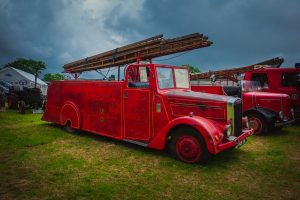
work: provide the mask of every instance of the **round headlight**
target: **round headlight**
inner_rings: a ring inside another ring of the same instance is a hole
[[[248,117],[246,116],[242,118],[243,126],[245,126],[245,128],[249,128],[249,124]]]
[[[226,128],[226,135],[229,137],[232,133],[232,126],[230,125],[229,124]]]
[[[282,119],[283,119],[283,112],[281,111],[277,114],[279,114],[279,118]]]

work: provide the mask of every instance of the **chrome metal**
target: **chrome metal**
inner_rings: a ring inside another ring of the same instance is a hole
[[[234,118],[235,120],[234,111],[234,103],[238,100],[240,99],[235,97],[230,97],[227,101],[227,120],[230,120],[231,122],[231,130],[232,128],[231,135],[235,136],[233,135],[235,135],[235,131],[234,126],[235,128],[234,120],[235,122]]]

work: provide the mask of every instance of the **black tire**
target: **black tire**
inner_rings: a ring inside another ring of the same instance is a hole
[[[69,133],[75,133],[76,131],[77,130],[71,127],[71,122],[69,121],[65,124],[64,129]]]
[[[256,135],[260,135],[266,133],[268,129],[268,125],[266,121],[261,115],[252,113],[247,115],[249,123],[250,128],[253,128],[254,132],[253,134]]]
[[[186,163],[204,163],[208,160],[209,156],[209,154],[204,140],[200,133],[191,127],[180,127],[176,131],[175,130],[171,136],[171,140],[169,144],[169,146],[172,156],[178,160],[182,161]]]

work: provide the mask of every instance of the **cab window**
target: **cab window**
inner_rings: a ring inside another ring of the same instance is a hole
[[[130,66],[130,67],[128,70],[128,87],[133,88],[148,88],[149,86],[149,73],[150,71],[148,66]]]
[[[296,87],[297,85],[297,73],[293,72],[285,72],[281,74],[283,75],[282,76],[281,83],[283,87]]]
[[[261,87],[268,87],[268,81],[267,74],[261,73],[253,73],[251,77],[251,81],[255,81],[259,83]]]

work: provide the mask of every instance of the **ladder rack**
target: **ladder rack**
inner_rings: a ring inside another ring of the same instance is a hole
[[[89,57],[72,62],[64,65],[64,72],[69,73],[80,73],[84,71],[88,71],[129,64],[134,62],[138,59],[143,60],[150,60],[157,57],[163,56],[195,49],[202,48],[210,46],[213,42],[209,41],[207,36],[205,36],[199,33],[192,34],[170,39],[164,39],[162,34],[134,43],[102,53]]]
[[[226,79],[230,80],[234,82],[238,82],[237,76],[243,73],[248,72],[249,72],[265,68],[275,67],[276,68],[280,67],[284,60],[284,59],[280,57],[276,57],[271,59],[260,62],[259,63],[244,67],[240,67],[229,69],[220,70],[214,71],[210,71],[208,72],[191,74],[190,77],[191,80],[197,80],[206,79],[210,79],[213,74],[217,79]]]

